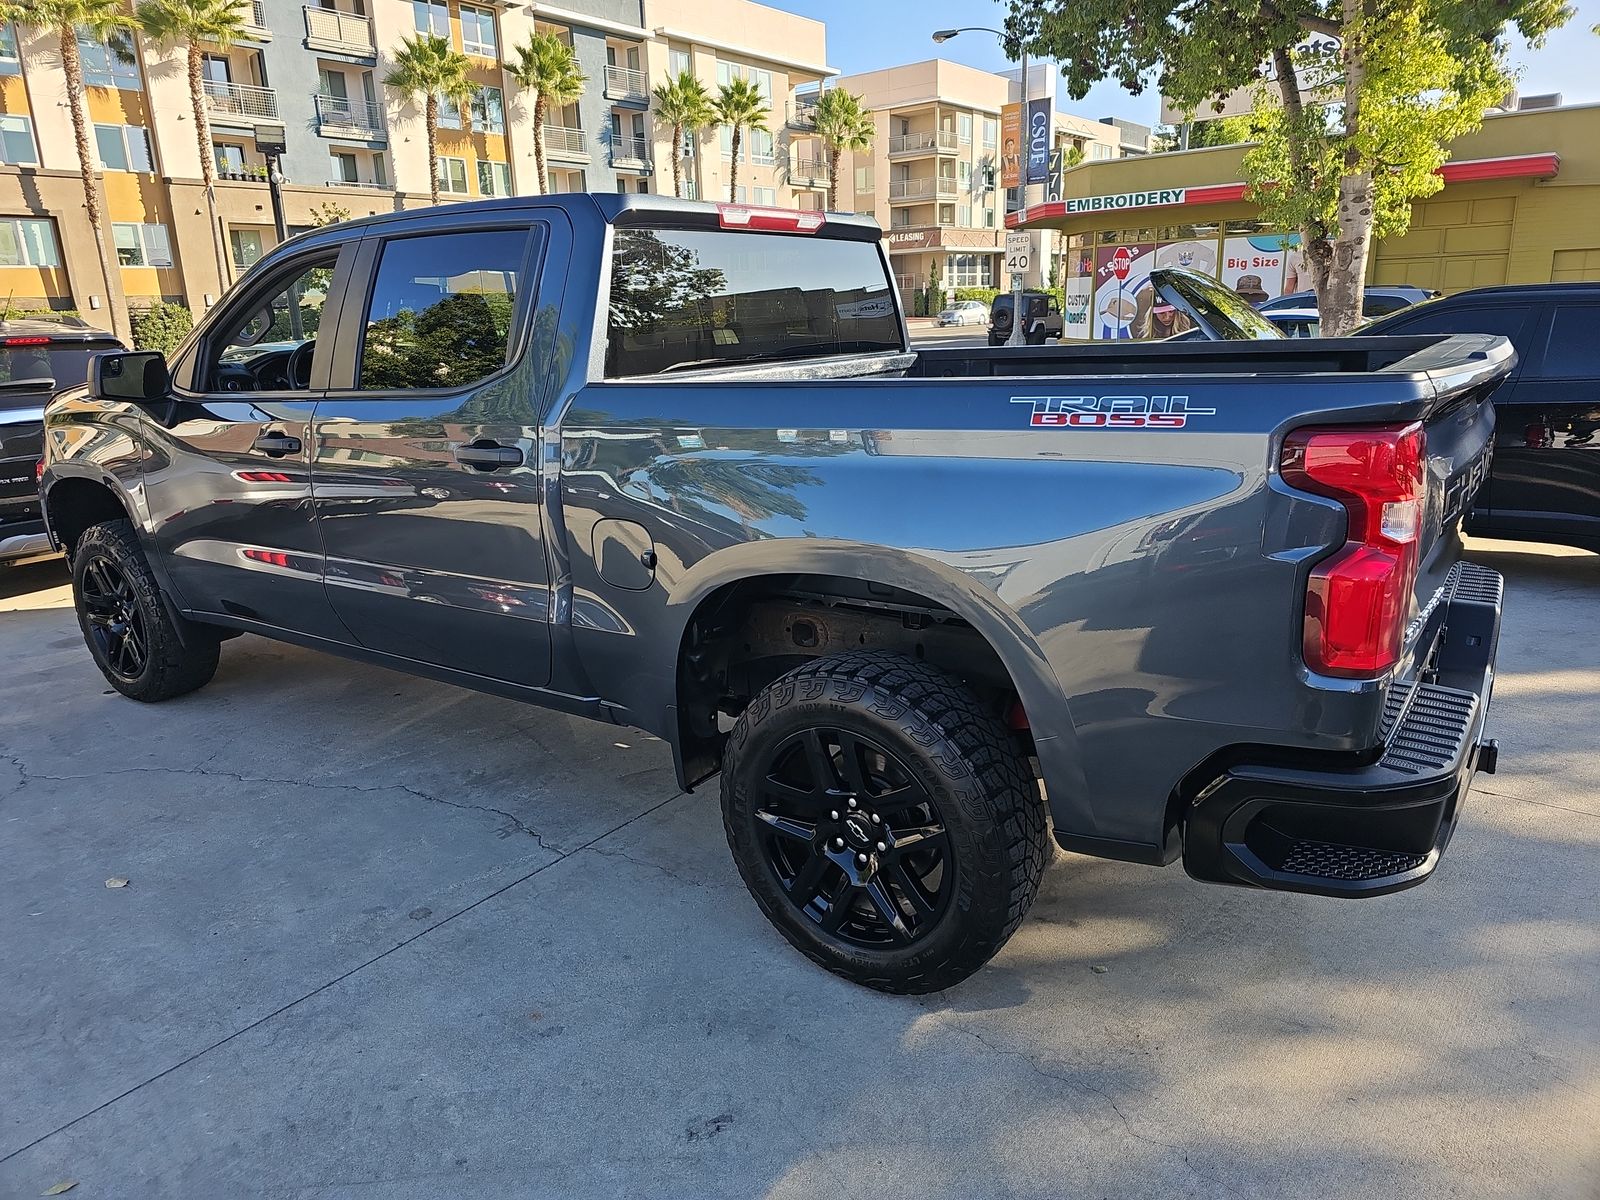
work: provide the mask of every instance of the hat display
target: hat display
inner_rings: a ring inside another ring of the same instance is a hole
[[[1252,274],[1240,275],[1233,289],[1243,298],[1252,303],[1257,303],[1269,298],[1268,293],[1264,290],[1260,276]]]

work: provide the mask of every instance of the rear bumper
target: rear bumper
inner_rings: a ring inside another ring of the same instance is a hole
[[[35,522],[27,522],[12,526],[0,527],[0,562],[47,555],[55,553],[43,521]]]
[[[1395,686],[1389,694],[1384,751],[1377,761],[1359,768],[1330,769],[1283,760],[1271,765],[1236,765],[1199,791],[1188,806],[1184,832],[1184,869],[1199,880],[1341,897],[1382,895],[1420,884],[1437,869],[1476,770],[1494,771],[1497,748],[1482,738],[1492,689],[1503,589],[1498,572],[1460,562],[1450,573],[1442,638],[1427,682]]]

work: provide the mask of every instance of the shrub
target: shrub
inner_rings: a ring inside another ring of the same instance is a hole
[[[960,301],[976,300],[990,306],[999,293],[998,289],[981,287],[960,287],[955,290],[954,299]]]
[[[54,309],[50,308],[12,308],[6,309],[4,305],[0,303],[0,311],[4,311],[8,319],[49,318],[58,318],[77,317],[81,315],[77,309],[73,308]]]
[[[130,308],[129,315],[134,348],[145,350],[157,350],[169,355],[193,327],[193,318],[189,309],[181,304],[164,301],[158,301],[144,307]]]

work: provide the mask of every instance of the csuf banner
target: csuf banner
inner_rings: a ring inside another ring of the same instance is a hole
[[[1029,100],[1026,117],[1027,157],[1027,183],[1046,183],[1049,173],[1049,154],[1052,137],[1052,101],[1048,98],[1036,98]]]
[[[1001,109],[1001,186],[1008,189],[1020,186],[1022,177],[1023,138],[1021,108],[1020,103],[1007,103]]]

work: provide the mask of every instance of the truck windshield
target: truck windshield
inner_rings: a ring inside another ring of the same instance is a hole
[[[615,231],[609,304],[606,372],[609,377],[636,376],[689,367],[772,361],[847,353],[899,351],[903,341],[891,285],[875,243],[767,233],[624,227]]]

